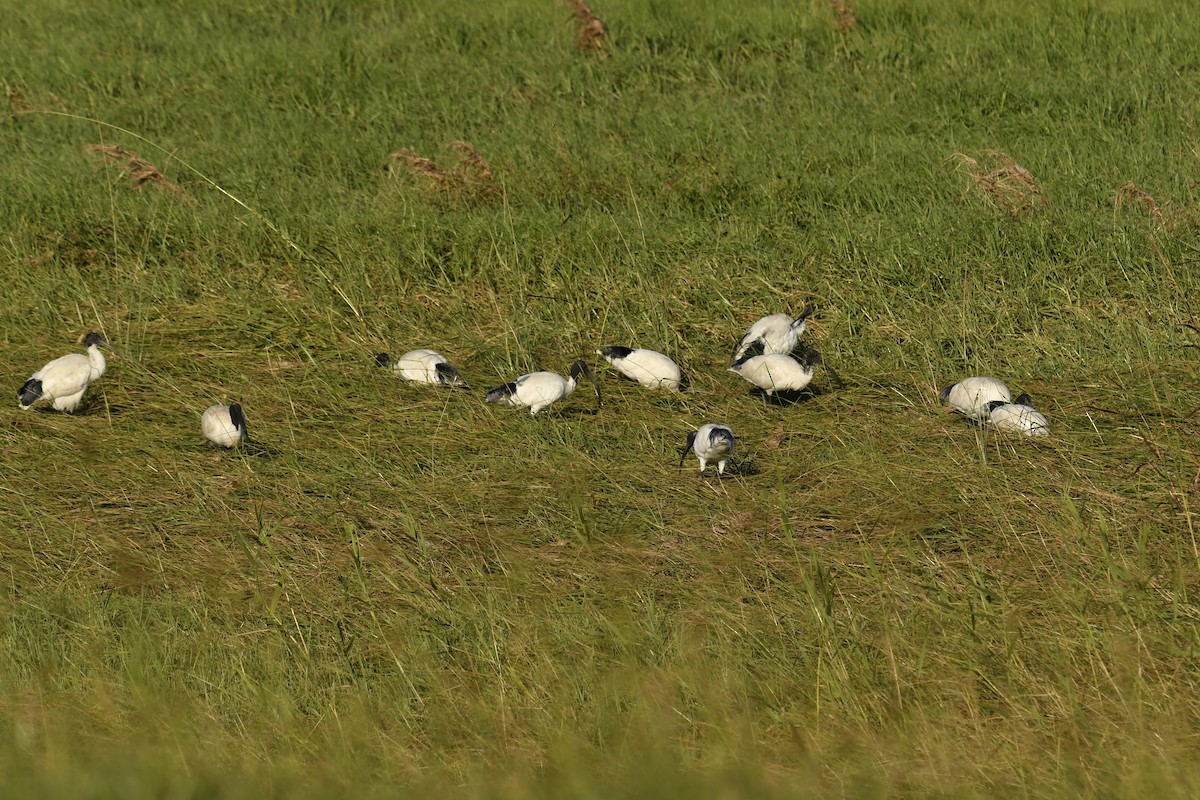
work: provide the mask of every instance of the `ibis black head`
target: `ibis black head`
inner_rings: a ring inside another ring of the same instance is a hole
[[[239,430],[243,439],[249,440],[247,424],[242,408],[239,403],[234,402],[229,405],[229,412],[230,420],[234,427]]]
[[[1014,404],[1027,406],[1028,407],[1033,408],[1032,399],[1028,393],[1021,393],[1013,402]]]
[[[951,392],[956,384],[954,384],[945,387],[939,391],[939,397],[944,401],[948,401]]]
[[[375,357],[375,365],[382,368],[388,368],[392,366],[392,361],[389,354],[380,352]]]
[[[494,388],[485,394],[485,402],[490,403],[503,403],[508,400],[516,393],[517,387],[517,381],[513,381]]]
[[[22,385],[17,394],[21,406],[25,408],[31,407],[41,396],[43,392],[42,380],[31,378]]]
[[[823,363],[823,359],[818,351],[812,348],[806,348],[796,359],[805,367],[811,369],[814,365]]]
[[[729,455],[732,455],[734,451],[735,441],[733,433],[729,428],[717,426],[710,430],[709,435],[709,441],[710,445],[715,445],[718,441],[723,441],[727,442]]]
[[[815,305],[810,303],[804,307],[804,308],[796,318],[793,323],[793,327],[795,327],[804,321],[815,312]]]
[[[440,363],[435,366],[435,370],[439,382],[444,385],[456,388],[469,388],[456,369],[448,363]]]
[[[695,430],[688,433],[686,443],[680,451],[680,467],[682,467],[686,458],[687,453],[693,448],[697,433]]]
[[[569,373],[571,380],[578,382],[578,379],[581,374],[585,376],[593,386],[597,400],[597,413],[600,409],[602,404],[601,389],[592,372],[584,360],[577,360],[571,367]]]
[[[90,347],[94,345],[108,347],[107,341],[99,334],[95,332],[89,332],[83,340],[83,347]]]

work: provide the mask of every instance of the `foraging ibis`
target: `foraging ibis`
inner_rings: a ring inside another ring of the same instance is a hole
[[[649,388],[662,388],[672,391],[681,391],[686,385],[680,368],[672,359],[661,353],[652,350],[619,346],[608,346],[596,351],[623,375]]]
[[[204,411],[201,418],[201,425],[204,436],[211,442],[219,446],[228,448],[235,447],[244,440],[248,440],[248,433],[245,416],[239,403],[233,403],[229,405],[214,405]]]
[[[709,461],[717,461],[718,476],[723,474],[726,464],[733,454],[735,443],[734,435],[730,427],[710,423],[702,425],[697,431],[689,432],[686,444],[681,451],[680,467],[682,467],[688,451],[692,450],[699,460],[701,474],[705,471]]]
[[[17,394],[21,407],[28,409],[40,399],[44,398],[52,401],[53,407],[57,411],[73,412],[80,406],[83,395],[89,385],[103,375],[107,365],[101,347],[109,348],[108,343],[98,334],[92,331],[82,341],[87,350],[87,354],[71,353],[52,360],[30,377],[22,386]]]
[[[778,353],[744,357],[732,365],[727,371],[735,373],[762,389],[770,396],[777,391],[798,391],[807,387],[812,380],[815,370],[815,364],[821,363],[821,356],[817,351],[810,348],[801,353],[799,357]]]
[[[807,327],[807,320],[815,310],[815,305],[808,304],[795,319],[783,313],[762,317],[749,328],[736,347],[731,363],[735,363],[748,356],[792,353],[798,344],[799,339]]]
[[[1033,408],[1029,394],[1022,394],[1011,403],[998,400],[988,403],[988,412],[987,421],[999,430],[1015,432],[1030,436],[1048,436],[1050,432],[1047,418]]]
[[[375,359],[377,366],[391,369],[399,376],[409,381],[420,383],[436,384],[456,388],[469,388],[456,369],[440,354],[435,351],[426,349],[418,349],[407,352],[394,361],[385,353],[378,354]]]
[[[586,375],[596,391],[598,412],[601,404],[601,391],[586,363],[580,359],[572,365],[567,378],[551,371],[541,371],[523,375],[510,382],[489,391],[485,397],[485,401],[517,408],[529,407],[531,415],[536,415],[539,411],[571,394],[576,388],[580,374]]]
[[[958,412],[971,419],[978,421],[985,421],[989,414],[989,404],[998,401],[1005,403],[1011,402],[1011,393],[1007,386],[996,378],[976,376],[967,378],[940,391],[939,396],[955,408]]]

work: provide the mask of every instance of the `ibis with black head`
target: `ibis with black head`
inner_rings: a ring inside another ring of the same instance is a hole
[[[585,375],[592,384],[596,394],[598,412],[601,406],[601,393],[600,388],[586,363],[580,359],[571,366],[568,377],[549,371],[540,371],[523,375],[507,383],[490,390],[485,397],[486,402],[517,408],[529,408],[531,415],[535,415],[552,404],[565,398],[575,391],[580,375]]]
[[[681,452],[680,468],[682,467],[688,451],[693,451],[700,463],[700,471],[703,475],[709,462],[716,461],[718,476],[723,475],[727,463],[733,456],[735,445],[735,436],[728,426],[710,423],[702,425],[697,431],[689,432],[686,443]]]
[[[34,374],[22,385],[17,394],[20,406],[27,409],[43,399],[50,401],[56,411],[73,412],[78,409],[87,388],[106,372],[107,362],[100,348],[112,349],[100,334],[93,332],[86,335],[82,342],[86,349],[86,354],[71,353],[52,360]]]

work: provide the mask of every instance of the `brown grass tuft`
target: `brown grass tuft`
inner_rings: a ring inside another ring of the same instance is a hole
[[[439,189],[464,202],[471,203],[485,202],[495,194],[496,186],[492,166],[470,143],[457,139],[449,144],[458,154],[460,162],[451,170],[439,166],[433,161],[407,149],[401,149],[389,154],[385,162],[385,168],[392,172],[395,164],[405,164],[409,173],[422,176]]]
[[[576,45],[582,50],[600,53],[606,52],[608,41],[608,33],[606,25],[583,0],[567,0],[573,10],[579,25],[576,36]]]
[[[984,166],[977,160],[962,153],[954,153],[946,161],[957,160],[957,171],[965,172],[988,199],[1000,208],[1015,217],[1049,207],[1049,202],[1039,187],[1033,174],[1015,161],[1012,157],[1000,151],[985,151],[989,165]]]
[[[115,145],[89,144],[86,149],[118,163],[129,174],[135,188],[141,189],[147,184],[153,184],[190,202],[190,196],[179,186],[170,180],[154,166],[135,153]]]
[[[839,31],[845,33],[855,29],[857,25],[857,21],[853,6],[845,0],[829,0],[829,4],[835,13],[837,18],[837,26]]]
[[[1132,182],[1128,182],[1116,190],[1114,201],[1114,210],[1118,213],[1122,211],[1126,203],[1142,206],[1148,210],[1151,219],[1157,228],[1172,234],[1182,228],[1187,229],[1200,228],[1200,214],[1196,209],[1178,205],[1169,200],[1161,202]]]

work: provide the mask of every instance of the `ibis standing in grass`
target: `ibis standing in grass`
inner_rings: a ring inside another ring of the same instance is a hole
[[[798,344],[800,336],[806,331],[808,319],[815,310],[815,306],[809,303],[795,319],[783,313],[762,317],[749,328],[736,347],[731,363],[735,363],[748,356],[792,353]]]
[[[735,439],[732,430],[727,426],[709,423],[703,425],[697,430],[688,434],[687,442],[681,452],[680,468],[682,466],[689,450],[694,452],[700,463],[700,471],[702,475],[710,461],[717,461],[718,476],[723,475],[727,463],[734,453]]]
[[[646,387],[680,392],[686,385],[680,368],[672,359],[661,353],[652,350],[619,346],[608,346],[596,351],[623,375]]]
[[[17,394],[21,407],[28,409],[41,399],[49,400],[56,411],[74,412],[80,405],[87,387],[105,373],[107,364],[100,347],[109,348],[108,343],[98,334],[93,332],[86,335],[82,342],[87,350],[86,354],[71,353],[52,360],[30,377],[22,386]]]
[[[576,389],[579,376],[584,374],[594,387],[597,400],[597,412],[601,404],[601,391],[586,363],[580,359],[572,365],[566,378],[554,372],[541,371],[523,375],[510,382],[489,391],[485,397],[485,401],[517,408],[530,408],[531,415],[535,415],[546,407],[568,396]]]
[[[394,361],[385,353],[381,353],[376,356],[376,364],[381,367],[391,369],[399,376],[409,381],[420,383],[436,384],[456,388],[469,388],[456,369],[438,352],[426,349],[418,349],[407,352]]]
[[[780,353],[752,356],[744,356],[727,370],[736,374],[763,390],[769,397],[778,391],[799,391],[806,388],[814,377],[816,363],[821,363],[821,356],[816,350],[808,348],[797,357]]]
[[[992,377],[976,376],[967,378],[940,391],[939,396],[961,414],[973,420],[985,422],[989,415],[989,404],[997,401],[1007,403],[1011,402],[1011,394],[1009,388],[1001,381]]]
[[[1019,433],[1035,437],[1048,436],[1050,432],[1047,418],[1033,407],[1029,394],[1022,394],[1011,403],[1000,400],[990,402],[987,406],[987,420],[991,425],[1000,430]]]
[[[215,405],[208,408],[203,412],[201,419],[202,432],[207,439],[214,444],[222,447],[231,448],[249,439],[245,416],[239,403],[233,403],[229,405]]]

